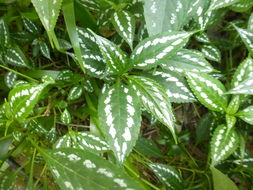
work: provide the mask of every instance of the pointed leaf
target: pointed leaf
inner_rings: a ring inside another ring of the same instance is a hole
[[[148,139],[140,136],[137,141],[135,147],[136,150],[142,154],[146,156],[157,158],[162,158],[164,157],[160,150],[154,141]]]
[[[170,102],[168,97],[165,91],[158,83],[151,79],[141,76],[128,76],[129,81],[132,86],[132,87],[137,93],[141,100],[143,105],[146,109],[148,111],[152,114],[162,123],[166,126],[168,127],[175,139],[176,139],[175,133],[174,122],[174,118]]]
[[[5,20],[4,19],[0,19],[0,45],[4,47],[7,47],[9,45],[10,41],[10,36],[8,26]]]
[[[29,67],[28,64],[28,62],[25,56],[18,46],[14,46],[14,47],[6,49],[4,56],[4,59],[6,63],[11,65],[23,67]]]
[[[193,92],[199,101],[205,106],[209,109],[216,111],[225,111],[227,106],[227,97],[223,94],[226,92],[225,88],[222,83],[218,80],[207,74],[203,73],[201,73],[187,72],[187,76],[188,82]]]
[[[233,115],[234,114],[237,112],[240,106],[240,96],[238,95],[236,95],[232,97],[231,101],[230,101],[226,112],[229,114]]]
[[[199,33],[195,35],[195,39],[200,42],[205,43],[211,43],[211,42],[207,34],[205,33]]]
[[[230,9],[236,12],[245,12],[250,9],[253,5],[253,1],[251,0],[238,0],[240,1],[236,3],[231,6],[230,5]]]
[[[155,174],[159,180],[163,183],[170,189],[177,190],[184,189],[183,187],[183,183],[181,178],[177,170],[170,166],[164,165],[165,164],[152,163],[154,164],[149,164],[149,166]]]
[[[18,77],[18,75],[17,74],[12,72],[8,72],[7,74],[6,72],[5,78],[5,82],[6,86],[8,86],[9,88],[13,88],[12,87],[16,81]]]
[[[45,151],[41,149],[41,153],[46,161],[59,186],[63,190],[91,189],[104,190],[110,189],[113,190],[139,189],[141,190],[144,188],[141,186],[130,177],[119,167],[92,153],[88,151],[75,149],[71,148],[60,148],[62,149],[49,150]]]
[[[250,106],[242,110],[237,113],[236,112],[236,116],[237,116],[241,119],[250,124],[253,125],[253,106]]]
[[[217,9],[229,6],[241,0],[224,0],[226,1],[222,0],[212,0],[211,4],[209,8],[211,10]]]
[[[248,50],[252,55],[253,52],[253,32],[250,31],[246,29],[244,29],[234,26],[241,38]]]
[[[34,23],[34,22],[27,18],[23,17],[22,19],[25,29],[31,33],[33,35],[39,34],[39,29],[38,28]]]
[[[238,146],[239,140],[239,138],[237,134],[234,129],[227,130],[229,129],[224,125],[221,125],[215,129],[211,142],[211,152],[212,166],[214,166],[216,165],[227,158],[228,157],[235,151]]]
[[[243,81],[244,82],[239,83],[238,86],[237,86],[234,88],[228,91],[227,94],[238,94],[253,95],[253,77],[252,77],[248,79]]]
[[[114,27],[120,36],[128,43],[131,48],[133,47],[133,43],[135,30],[135,22],[134,18],[131,14],[131,13],[124,11],[118,11],[120,12],[115,12],[112,17],[112,23],[114,26]]]
[[[39,45],[40,50],[43,56],[49,59],[51,59],[50,56],[50,52],[49,48],[45,42],[41,42]]]
[[[253,11],[249,19],[248,24],[248,29],[247,27],[248,31],[253,32]]]
[[[61,117],[61,121],[65,124],[70,124],[71,122],[71,116],[68,110],[66,109],[62,112]]]
[[[195,50],[183,49],[177,52],[177,53],[167,60],[162,65],[163,68],[168,69],[172,71],[180,72],[180,73],[184,71],[205,72],[211,72],[214,70],[210,63],[205,59],[202,53]]]
[[[101,97],[99,101],[98,112],[101,128],[109,145],[110,148],[114,153],[118,161],[122,164],[126,157],[131,151],[135,144],[138,137],[139,132],[141,124],[141,108],[137,96],[133,90],[127,86],[117,82],[116,84],[110,87],[103,92]]]
[[[253,158],[252,157],[248,157],[246,158],[239,159],[237,160],[233,160],[233,164],[234,163],[243,167],[248,168],[253,166]]]
[[[162,34],[153,36],[144,40],[140,43],[137,46],[134,50],[131,56],[131,61],[135,68],[142,69],[149,69],[162,63],[172,56],[179,50],[184,47],[187,42],[189,38],[193,33],[189,32],[167,32]]]
[[[83,92],[83,88],[80,86],[75,86],[72,88],[71,89],[68,96],[68,100],[75,100],[81,97],[81,96]]]
[[[218,62],[221,62],[221,54],[219,49],[213,45],[209,45],[211,44],[207,45],[203,45],[201,49],[202,53],[204,54],[207,59]]]

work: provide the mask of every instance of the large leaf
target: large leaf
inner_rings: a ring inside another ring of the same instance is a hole
[[[250,79],[245,80],[237,85],[236,87],[228,91],[227,94],[241,94],[252,95],[253,93],[253,77],[248,78]]]
[[[172,71],[182,72],[185,71],[204,72],[211,72],[214,70],[207,60],[204,57],[202,53],[195,50],[183,49],[179,51],[173,56],[167,60],[162,65],[162,67],[168,69]]]
[[[207,74],[203,73],[201,73],[187,72],[187,76],[188,82],[193,92],[199,101],[205,106],[209,109],[216,111],[225,111],[227,106],[227,97],[223,94],[226,92],[225,88],[222,83],[218,80]]]
[[[241,0],[224,0],[226,1],[222,0],[212,0],[211,4],[209,8],[210,10],[217,9],[224,7],[230,6],[231,5]]]
[[[131,13],[124,11],[118,11],[120,12],[115,12],[112,17],[112,22],[114,26],[114,27],[120,36],[128,43],[131,48],[133,47],[133,43],[135,30],[135,21],[133,15],[131,15]]]
[[[213,178],[213,182],[214,190],[238,190],[238,189],[235,184],[231,179],[221,172],[215,168],[213,167],[210,168],[212,173]]]
[[[146,77],[140,76],[128,76],[129,81],[132,86],[132,88],[136,91],[142,102],[142,103],[146,109],[148,111],[152,114],[162,123],[169,128],[174,138],[176,139],[174,124],[174,118],[170,102],[168,97],[165,91],[158,83],[153,80]]]
[[[144,40],[140,43],[137,46],[134,50],[131,56],[131,61],[135,68],[142,69],[149,69],[153,67],[162,63],[172,56],[179,50],[184,47],[187,42],[189,38],[193,33],[189,32],[167,32],[162,34],[153,36],[148,38]]]
[[[237,116],[246,122],[252,125],[253,125],[253,106],[250,106],[242,110],[237,113],[236,112],[236,116]]]
[[[166,92],[166,93],[169,98],[171,102],[181,103],[186,102],[191,102],[196,101],[196,100],[194,96],[191,92],[184,77],[177,74],[177,73],[167,70],[157,69],[157,70],[149,74],[150,73],[145,73],[144,76],[148,77],[154,80],[160,84]]]
[[[4,19],[0,19],[0,45],[4,47],[7,47],[9,44],[10,40],[10,36],[8,27],[6,21]]]
[[[238,146],[239,142],[239,138],[237,134],[233,128],[229,130],[228,129],[225,125],[221,125],[215,129],[211,142],[211,153],[212,165],[214,166],[224,160],[233,153]]]
[[[187,0],[155,0],[157,1],[151,0],[145,0],[144,3],[144,13],[145,19],[147,26],[148,32],[150,36],[164,32],[171,31],[178,31],[186,22],[186,20],[189,20],[187,13],[188,9],[189,1]]]
[[[101,97],[99,101],[98,112],[101,128],[110,147],[113,151],[118,161],[122,163],[127,155],[130,153],[135,144],[138,137],[139,132],[141,124],[141,108],[136,93],[132,89],[127,86],[122,84],[118,81],[116,84],[107,89],[103,92]]]
[[[75,149],[71,148],[62,148],[60,149],[51,150],[43,151],[45,150],[40,150],[58,184],[62,190],[92,189],[101,190],[105,190],[109,189],[113,190],[128,189],[143,189],[143,187],[141,186],[126,174],[122,169],[117,166],[94,154],[88,151]]]
[[[183,186],[182,180],[178,173],[173,167],[162,164],[154,163],[153,164],[149,164],[149,166],[161,182],[165,184],[169,189],[177,190],[181,190],[184,189]]]
[[[246,29],[244,29],[234,26],[241,38],[248,50],[252,55],[253,52],[253,32],[250,31]]]

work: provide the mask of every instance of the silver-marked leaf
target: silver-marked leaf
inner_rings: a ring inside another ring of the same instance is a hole
[[[231,87],[233,88],[237,87],[240,83],[249,78],[253,78],[253,59],[250,57],[247,58],[241,63],[240,64],[233,76],[232,82],[231,83]]]
[[[200,42],[205,43],[211,43],[211,42],[207,34],[202,32],[200,33],[198,33],[194,35],[195,39]]]
[[[92,0],[78,0],[79,3],[86,8],[92,11],[99,12],[101,11],[101,7],[99,3],[95,0],[96,1]]]
[[[250,9],[253,5],[253,1],[251,0],[240,0],[240,1],[230,6],[230,9],[236,12],[245,12]]]
[[[47,163],[57,183],[62,190],[94,189],[99,190],[118,190],[135,189],[141,190],[145,189],[134,180],[125,173],[123,169],[116,165],[114,165],[101,157],[88,151],[70,148],[60,148],[62,149],[46,150],[48,151],[40,150],[40,151]]]
[[[66,109],[62,112],[61,117],[61,121],[65,124],[70,124],[71,122],[71,116],[68,110]]]
[[[195,50],[183,49],[179,51],[174,55],[170,58],[165,61],[164,62],[161,66],[165,69],[170,69],[168,70],[179,72],[181,73],[185,71],[204,72],[210,72],[214,71],[213,67],[211,65],[205,58],[202,53]]]
[[[253,32],[253,11],[249,19],[248,24],[248,29],[247,27],[248,31],[249,31]],[[253,2],[253,1],[252,0],[252,2]]]
[[[189,32],[167,32],[162,34],[153,36],[146,39],[139,43],[135,49],[134,50],[131,56],[131,61],[135,68],[142,69],[149,69],[162,63],[172,56],[178,51],[184,47],[187,42],[189,38],[193,33]]]
[[[221,55],[220,51],[216,46],[209,44],[207,45],[202,45],[201,50],[201,51],[207,59],[218,62],[221,62]]]
[[[71,43],[66,40],[59,38],[58,41],[60,49],[64,50],[68,50],[73,48],[72,47]]]
[[[53,31],[56,24],[57,19],[59,14],[62,2],[62,0],[42,0],[44,1],[38,0],[31,0],[36,11],[43,25],[47,32],[51,32]]]
[[[73,86],[75,87],[71,88],[68,96],[68,100],[75,100],[81,97],[81,96],[83,92],[83,88],[80,86]]]
[[[8,96],[8,98],[13,115],[14,118],[17,119],[22,119],[27,117],[32,111],[36,103],[37,103],[44,88],[47,84],[42,84],[38,85],[34,84],[35,85],[25,85],[19,86],[11,90]]]
[[[149,166],[160,181],[166,185],[169,189],[177,190],[181,190],[184,189],[182,180],[177,170],[170,166],[162,164],[154,163],[153,164],[149,164]]]
[[[235,125],[237,120],[236,117],[232,116],[228,114],[226,114],[226,120],[227,128],[228,130],[232,129]]]
[[[4,126],[5,124],[8,120],[6,116],[6,106],[4,106],[8,103],[6,103],[0,106],[0,127]]]
[[[236,113],[238,110],[240,106],[240,96],[238,95],[234,95],[236,96],[232,96],[232,97],[231,101],[230,101],[226,111],[227,113],[232,115]]]
[[[140,76],[128,76],[129,81],[132,86],[132,87],[137,93],[137,94],[142,102],[143,106],[145,107],[147,111],[154,115],[159,121],[169,128],[169,129],[176,140],[176,137],[174,125],[174,116],[172,110],[171,104],[169,100],[168,96],[163,88],[155,81],[146,77]]]
[[[18,77],[19,76],[15,73],[11,72],[7,72],[5,76],[5,82],[6,86],[9,86],[7,87],[12,88],[14,83],[15,83]]]
[[[49,59],[51,59],[50,55],[50,51],[48,45],[44,42],[40,42],[39,45],[40,50],[43,56]]]
[[[10,41],[10,36],[8,26],[4,19],[0,19],[0,45],[4,47],[7,47],[9,45]]]
[[[234,26],[241,38],[247,48],[250,53],[253,53],[253,32],[249,31],[250,30],[240,28],[236,26]]]
[[[67,134],[60,138],[59,139],[55,144],[54,147],[57,148],[70,148],[70,147],[83,150],[87,150],[94,153],[100,153],[105,151],[109,151],[109,148],[107,143],[100,137],[90,132],[77,132],[71,131],[71,132]]]
[[[27,18],[23,17],[22,19],[25,29],[33,35],[39,34],[39,30],[38,28],[34,23],[34,22]]]
[[[229,6],[238,2],[239,1],[241,0],[212,0],[211,3],[211,4],[209,8],[209,10],[212,10],[221,8]]]
[[[29,67],[28,62],[24,54],[20,49],[18,46],[14,46],[14,47],[6,49],[6,50],[3,57],[4,57],[5,62],[8,64],[16,66],[25,67]]]
[[[124,11],[118,11],[120,12],[115,12],[112,17],[112,23],[114,26],[114,27],[120,36],[128,43],[131,48],[133,47],[133,43],[135,30],[135,20],[131,13]]]
[[[207,74],[203,73],[201,73],[187,72],[186,75],[190,86],[197,99],[206,107],[211,110],[218,111],[225,111],[227,106],[227,96],[223,94],[227,91],[226,90],[223,84],[218,80]]]
[[[236,112],[236,116],[237,116],[244,121],[252,125],[253,125],[253,106],[250,106],[242,110],[237,113]]]
[[[196,100],[193,94],[192,94],[184,77],[177,74],[177,73],[167,70],[158,69],[156,70],[149,74],[149,73],[143,75],[154,80],[160,84],[166,92],[166,93],[169,98],[171,102],[182,103],[188,102],[192,102],[196,101]]]
[[[219,125],[215,130],[211,141],[211,155],[212,165],[214,166],[224,160],[234,152],[238,146],[239,142],[239,138],[236,132],[233,128],[229,130],[228,130],[227,126],[223,125]]]
[[[253,158],[251,157],[247,157],[249,158],[244,158],[236,160],[233,160],[233,164],[234,163],[241,166],[246,168],[253,167]]]
[[[99,100],[98,112],[101,128],[109,145],[110,148],[114,153],[118,161],[122,164],[126,157],[131,151],[135,144],[138,137],[139,132],[141,124],[141,108],[136,93],[132,89],[127,86],[122,84],[118,81],[116,84],[106,89]]]
[[[85,51],[89,50],[90,51],[98,53],[96,54],[100,53],[99,45],[100,45],[99,43],[92,32],[89,30],[87,30],[83,28],[80,27],[76,30],[78,31],[79,41],[80,45],[82,50]]]
[[[236,87],[228,91],[227,94],[238,94],[253,95],[253,77],[248,78],[250,79],[245,80],[237,85]]]
[[[14,171],[12,172],[8,172],[2,173],[4,174],[0,176],[0,190],[13,190],[15,186],[16,182],[17,173]]]

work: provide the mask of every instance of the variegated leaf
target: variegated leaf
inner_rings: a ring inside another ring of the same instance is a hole
[[[103,92],[101,97],[99,100],[98,112],[101,128],[109,145],[110,148],[114,153],[117,159],[122,164],[126,157],[131,151],[135,144],[138,137],[139,132],[141,124],[141,109],[139,101],[136,94],[132,89],[127,86],[122,84],[118,81],[116,84],[108,88]]]
[[[212,165],[214,166],[224,160],[233,153],[238,146],[239,138],[235,130],[234,129],[228,130],[227,126],[223,125],[219,125],[215,130],[211,141],[211,155]]]
[[[250,106],[242,110],[237,113],[236,112],[236,116],[237,116],[241,119],[250,124],[253,125],[253,106]]]
[[[197,100],[195,98],[188,86],[186,81],[183,76],[181,76],[174,72],[167,70],[157,69],[157,70],[151,73],[147,73],[143,75],[154,80],[160,84],[166,92],[166,93],[169,98],[171,102],[182,103],[189,102],[193,102]]]
[[[154,115],[159,121],[169,128],[169,129],[176,140],[176,134],[174,126],[174,118],[170,102],[168,97],[164,89],[155,81],[151,79],[141,76],[128,76],[129,81],[132,86],[132,87],[137,93],[137,94],[140,98],[144,107],[145,107],[147,111]]]
[[[131,61],[135,68],[142,69],[149,69],[162,63],[172,56],[179,50],[184,47],[187,42],[189,38],[193,33],[189,32],[167,32],[162,34],[153,36],[148,38],[144,40],[140,43],[137,46],[134,50],[131,56]]]
[[[236,12],[245,12],[250,9],[253,5],[253,1],[251,0],[239,0],[238,2],[230,6],[230,9]]]
[[[14,46],[14,47],[6,49],[4,56],[4,59],[6,63],[11,65],[23,67],[29,67],[28,62],[25,56],[18,46]]]
[[[184,189],[183,187],[183,183],[181,178],[177,170],[170,166],[164,165],[165,164],[152,163],[154,164],[149,164],[149,166],[160,181],[166,185],[169,189],[178,190]]]
[[[226,114],[226,119],[227,129],[230,130],[235,126],[237,120],[236,117],[232,116],[228,114]]]
[[[253,77],[248,78],[250,79],[245,80],[237,85],[236,87],[228,91],[227,94],[238,94],[253,95]]]
[[[48,45],[44,42],[40,42],[39,45],[40,50],[43,56],[49,59],[51,59],[50,55],[50,51]]]
[[[253,51],[253,32],[249,31],[250,30],[240,28],[236,26],[234,26],[241,38],[248,50],[252,55]]]
[[[217,9],[229,6],[238,2],[239,1],[241,0],[212,0],[211,4],[209,8],[211,10]]]
[[[0,176],[0,190],[13,190],[15,186],[16,183],[17,173],[14,171],[10,172],[7,172]]]
[[[99,3],[95,0],[96,1],[92,0],[77,0],[81,5],[88,9],[92,11],[99,12],[101,11],[101,7]]]
[[[70,124],[71,122],[71,116],[68,110],[66,109],[62,112],[61,117],[61,121],[65,124]]]
[[[39,34],[39,30],[38,28],[34,23],[34,22],[27,18],[23,17],[22,19],[25,29],[33,35]]]
[[[6,116],[6,111],[7,113],[6,108],[6,104],[8,103],[6,103],[0,106],[0,127],[4,126],[5,124],[8,120]]]
[[[233,160],[233,164],[234,163],[241,166],[246,168],[253,167],[253,158],[251,157],[247,157],[249,158],[244,158],[236,160]]]
[[[131,13],[121,10],[123,11],[115,12],[112,17],[112,22],[114,26],[114,27],[120,36],[128,43],[131,48],[133,48],[133,43],[135,31],[135,20],[133,16]]]
[[[66,40],[59,38],[58,40],[60,49],[64,50],[68,50],[73,48],[72,47],[71,43]]]
[[[7,47],[9,45],[10,41],[10,36],[8,27],[6,21],[4,19],[0,19],[0,45],[4,47]]]
[[[123,171],[124,170],[118,166],[111,163],[99,156],[88,151],[70,148],[63,148],[59,149],[49,150],[44,150],[40,149],[40,153],[44,158],[52,173],[55,178],[56,182],[62,190],[94,189],[101,190],[107,190],[109,186],[110,190],[117,190],[136,189],[141,190],[145,189]]]
[[[231,114],[235,114],[238,110],[240,106],[240,96],[238,95],[234,95],[236,96],[232,96],[232,97],[231,101],[230,101],[226,111],[227,113],[233,115]]]
[[[207,34],[202,32],[200,33],[198,33],[194,36],[197,41],[204,43],[211,43],[211,42]]]
[[[207,59],[218,62],[221,62],[221,55],[220,50],[215,46],[210,44],[206,45],[208,44],[204,45],[201,48],[202,53],[204,54]]]
[[[82,86],[73,86],[75,87],[71,88],[68,96],[68,100],[75,100],[81,97],[82,93],[83,93],[83,89]]]
[[[202,53],[195,50],[183,49],[179,51],[174,55],[170,58],[165,61],[161,66],[166,69],[168,69],[172,71],[180,72],[181,73],[185,71],[204,72],[210,72],[214,71],[213,67],[211,65],[204,57]]]
[[[193,92],[199,101],[205,106],[209,109],[216,111],[225,111],[227,106],[227,96],[223,94],[226,92],[225,88],[222,83],[218,80],[207,74],[203,73],[186,72],[187,77],[188,81],[188,82]]]
[[[249,19],[248,24],[248,29],[247,27],[248,31],[253,32],[253,11]]]
[[[7,87],[12,88],[13,85],[16,81],[18,77],[18,75],[17,74],[12,72],[8,72],[7,74],[6,72],[5,78],[5,82],[6,86],[9,86]]]

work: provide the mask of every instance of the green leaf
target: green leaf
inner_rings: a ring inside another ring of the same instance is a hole
[[[253,1],[251,0],[238,0],[240,1],[230,6],[230,9],[236,12],[245,12],[250,9],[253,5]]]
[[[10,41],[10,37],[9,30],[7,24],[4,19],[0,19],[0,45],[4,47],[7,47],[9,45]]]
[[[71,116],[68,110],[66,109],[62,112],[61,117],[61,121],[65,124],[70,124],[71,122]]]
[[[70,91],[68,96],[68,100],[75,100],[81,97],[81,96],[83,92],[83,88],[80,86],[75,86],[73,87],[72,87]]]
[[[144,107],[162,123],[166,126],[168,127],[172,134],[176,141],[176,137],[174,125],[174,118],[171,106],[171,104],[167,95],[164,89],[158,83],[151,79],[141,76],[128,76],[129,81],[132,86],[132,87],[137,93],[137,94],[140,98]]]
[[[136,150],[142,154],[146,156],[157,158],[162,158],[164,157],[160,151],[157,145],[153,141],[146,138],[140,136],[137,141],[135,147]]]
[[[165,61],[161,66],[166,69],[168,69],[172,71],[180,72],[180,73],[185,71],[204,72],[210,72],[214,71],[214,70],[210,63],[206,60],[201,52],[195,50],[183,49],[179,51],[174,55],[170,58]]]
[[[49,48],[45,42],[40,42],[39,47],[41,52],[43,56],[49,59],[51,59],[50,55],[50,51]]]
[[[211,43],[211,42],[207,34],[202,32],[200,33],[195,34],[194,38],[195,36],[195,38],[198,42],[207,43]]]
[[[202,45],[201,50],[201,51],[207,59],[218,62],[221,62],[221,55],[220,51],[216,46],[209,44],[207,45]]]
[[[6,49],[4,56],[4,59],[6,63],[11,65],[23,67],[29,67],[28,62],[25,56],[18,46],[14,46],[14,47]]]
[[[253,32],[253,13],[252,13],[249,19],[248,24],[248,29],[247,27],[248,31]]]
[[[41,149],[41,153],[46,161],[59,186],[63,190],[88,189],[106,190],[109,189],[113,190],[128,189],[136,189],[141,190],[144,188],[141,186],[130,177],[119,167],[92,153],[88,151],[75,149],[71,148],[60,148],[62,149],[49,150],[45,151]]]
[[[221,0],[212,0],[211,4],[209,8],[209,10],[212,10],[221,8],[229,6],[238,2],[239,1],[241,0],[225,0],[227,1]]]
[[[226,114],[226,119],[227,129],[229,130],[234,127],[237,120],[236,117]]]
[[[120,36],[128,43],[132,50],[134,37],[135,31],[135,20],[132,14],[126,11],[122,11],[124,10],[117,12],[116,12],[113,14],[112,19],[112,23],[114,27]]]
[[[81,5],[88,9],[92,11],[99,12],[101,11],[101,7],[99,3],[95,0],[96,1],[88,0],[77,0]]]
[[[35,85],[25,85],[19,86],[11,90],[8,96],[8,99],[12,110],[13,116],[16,119],[23,119],[27,117],[32,111],[34,107],[38,101],[43,90],[47,84],[42,84],[38,85],[34,84]]]
[[[213,182],[214,190],[238,190],[238,189],[235,184],[231,179],[221,172],[215,168],[213,167],[210,168],[212,173],[213,178]]]
[[[131,151],[135,144],[138,137],[139,132],[141,124],[141,108],[136,93],[132,89],[125,85],[119,83],[118,81],[116,84],[108,88],[103,92],[101,97],[99,100],[98,112],[100,124],[103,132],[111,150],[113,151],[118,161],[122,164],[126,157]]]
[[[72,48],[72,45],[67,41],[63,39],[59,38],[58,40],[60,49],[64,50],[68,50]]]
[[[187,42],[189,38],[193,33],[189,32],[167,32],[162,34],[153,36],[146,39],[139,43],[135,49],[134,50],[131,56],[131,61],[135,68],[142,69],[149,69],[160,64],[164,62],[182,48],[184,47]]]
[[[7,154],[12,143],[13,139],[13,137],[11,136],[5,136],[7,137],[2,137],[0,140],[0,148],[1,146],[0,153],[0,159],[6,158],[5,157]],[[0,118],[1,120],[1,116]]]
[[[177,74],[177,73],[168,70],[156,69],[158,70],[152,72],[152,74],[145,73],[144,76],[145,76],[154,80],[160,84],[166,92],[166,93],[169,98],[171,102],[181,103],[197,101],[196,100],[194,96],[191,92],[186,81],[184,77]]]
[[[218,111],[225,111],[227,106],[227,97],[223,94],[226,92],[225,88],[222,83],[218,80],[207,74],[203,73],[186,72],[187,77],[188,81],[188,82],[193,92],[199,101],[206,107],[211,110]]]
[[[235,97],[234,95],[229,103],[228,107],[226,111],[227,113],[233,115],[231,114],[235,114],[238,110],[240,106],[240,97],[239,95],[235,95]]]
[[[16,73],[12,72],[7,72],[5,76],[5,82],[6,86],[9,86],[7,87],[12,88],[18,77],[18,75]]]
[[[229,130],[228,130],[227,126],[223,125],[219,125],[215,130],[211,141],[211,154],[212,166],[214,166],[218,164],[222,161],[226,159],[228,157],[235,151],[238,146],[239,142],[239,138],[236,132],[233,128]]]
[[[0,178],[0,190],[13,190],[15,186],[17,174],[16,172],[5,172]]]
[[[23,17],[22,19],[25,29],[33,35],[37,35],[39,34],[39,30],[38,28],[34,23],[34,22],[27,18]]]
[[[157,1],[149,0],[145,0],[144,5],[144,15],[149,35],[150,36],[163,33],[163,32],[172,31],[179,31],[188,20],[190,19],[187,14],[189,4],[189,0],[155,0]]]
[[[252,55],[253,53],[253,32],[249,31],[250,30],[240,28],[234,25],[234,26],[241,38],[248,50]]]
[[[233,160],[233,164],[234,163],[243,167],[248,168],[253,166],[253,158],[252,157],[248,157],[246,158],[242,158],[237,160]]]
[[[241,94],[252,95],[253,93],[253,77],[252,77],[248,79],[243,81],[244,82],[239,83],[236,87],[228,91],[227,94]]]
[[[149,164],[149,166],[160,181],[166,185],[169,189],[177,190],[181,190],[184,189],[182,180],[177,170],[170,166],[162,164],[154,163],[153,164]]]
[[[244,121],[252,125],[253,125],[253,106],[250,106],[242,110],[237,113],[236,112],[236,116],[237,116]]]

